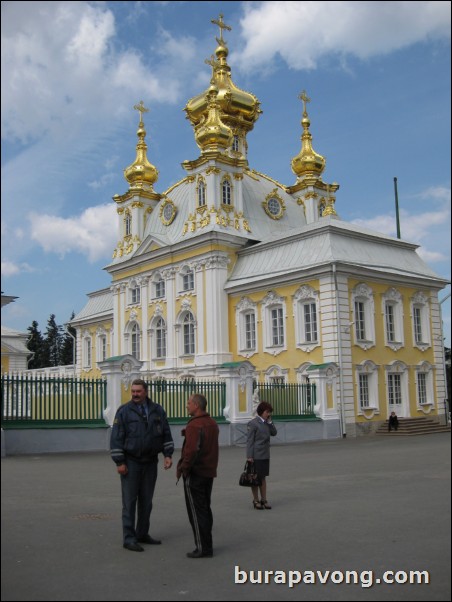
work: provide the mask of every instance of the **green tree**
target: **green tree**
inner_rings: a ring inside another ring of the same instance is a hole
[[[60,366],[62,344],[63,340],[62,327],[56,323],[55,314],[51,314],[48,321],[47,326],[44,343],[44,355],[46,363],[46,366]]]
[[[44,367],[44,340],[42,335],[38,327],[39,326],[37,321],[33,321],[31,326],[29,326],[27,330],[30,335],[27,345],[28,349],[34,354],[28,363],[28,367],[31,369],[41,368]]]

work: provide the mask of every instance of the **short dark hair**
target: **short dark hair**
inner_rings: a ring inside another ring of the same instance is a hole
[[[196,393],[191,396],[192,401],[198,405],[201,411],[206,411],[207,405],[207,399],[201,394]]]
[[[268,410],[271,414],[273,412],[273,408],[270,403],[269,403],[265,401],[261,401],[257,407],[257,413],[260,417],[262,415],[264,411]]]
[[[140,379],[136,379],[132,381],[132,385],[130,386],[142,386],[145,390],[147,393],[148,389],[148,385],[144,380]]]

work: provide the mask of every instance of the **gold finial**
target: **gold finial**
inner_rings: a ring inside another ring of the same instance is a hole
[[[139,104],[133,106],[135,107],[132,107],[140,113],[140,123],[144,122],[143,121],[142,114],[150,111],[148,110],[150,109],[145,108],[143,100],[141,100]]]
[[[220,39],[216,38],[217,42],[222,46],[225,42],[223,38],[223,28],[231,32],[232,28],[224,23],[223,18],[223,14],[220,14],[218,20],[212,19],[211,22],[212,23],[219,26],[220,30]]]
[[[307,95],[305,90],[303,90],[299,96],[300,100],[302,100],[303,104],[303,117],[307,117],[307,114],[306,103],[311,102],[311,100]]]

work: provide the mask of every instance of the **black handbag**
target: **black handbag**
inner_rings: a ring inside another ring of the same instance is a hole
[[[244,470],[240,476],[239,481],[239,485],[245,487],[252,487],[261,485],[261,480],[255,471],[254,465],[255,464],[247,461],[244,466]]]

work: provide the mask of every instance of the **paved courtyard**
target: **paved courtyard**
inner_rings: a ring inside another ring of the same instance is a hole
[[[274,509],[262,511],[252,510],[250,491],[237,485],[244,462],[244,448],[221,448],[219,474],[214,484],[214,557],[195,560],[184,557],[194,546],[186,513],[182,483],[176,486],[175,469],[165,472],[160,464],[150,534],[163,540],[162,546],[148,546],[141,555],[122,549],[120,480],[107,453],[68,454],[8,457],[2,460],[2,600],[82,600],[86,601],[207,600],[450,600],[451,526],[450,433],[410,437],[374,437],[323,441],[272,447],[268,497]],[[428,571],[430,583],[402,584],[411,571]],[[392,584],[382,583],[385,578],[400,581]]]

